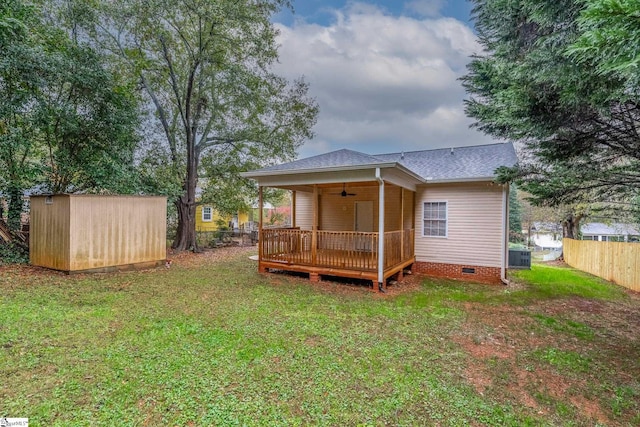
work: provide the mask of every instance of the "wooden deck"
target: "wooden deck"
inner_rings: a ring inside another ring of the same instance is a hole
[[[345,231],[314,231],[294,229],[263,229],[260,241],[259,270],[275,269],[309,273],[312,279],[324,275],[364,279],[376,282],[378,278],[378,253],[379,233],[369,233]],[[384,232],[384,280],[402,271],[416,261],[413,250],[414,229]]]

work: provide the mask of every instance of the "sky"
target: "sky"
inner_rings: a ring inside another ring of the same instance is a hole
[[[295,12],[283,11],[273,19],[279,29],[280,59],[275,71],[291,80],[303,76],[310,85],[310,93],[318,102],[320,110],[314,138],[304,144],[298,155],[302,158],[344,148],[371,154],[486,144],[497,141],[469,127],[473,121],[464,114],[465,92],[458,79],[466,73],[466,66],[472,54],[481,52],[470,19],[471,3],[464,0],[292,0]]]

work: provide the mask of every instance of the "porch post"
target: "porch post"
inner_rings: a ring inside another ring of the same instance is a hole
[[[384,235],[385,231],[385,191],[384,181],[381,177],[380,168],[376,168],[376,178],[379,183],[379,214],[378,237],[378,280],[377,287],[374,283],[374,291],[379,292],[380,288],[384,289],[384,261],[385,255],[384,251],[385,243]]]
[[[294,228],[296,227],[296,191],[292,191],[291,216],[291,227]]]
[[[401,260],[403,263],[405,259],[404,248],[404,199],[404,191],[405,191],[403,187],[400,187],[401,193],[401,212],[400,219],[401,241]]]
[[[312,253],[312,265],[316,265],[317,257],[317,241],[318,219],[319,215],[318,214],[318,189],[317,185],[314,185],[313,195],[312,202],[313,213],[312,234],[312,243],[311,241],[312,249],[311,247]]]
[[[259,211],[258,226],[258,250],[259,252],[258,257],[259,263],[258,272],[267,272],[262,266],[263,252],[263,245],[264,241],[263,236],[263,186],[259,186],[258,197],[258,207]]]

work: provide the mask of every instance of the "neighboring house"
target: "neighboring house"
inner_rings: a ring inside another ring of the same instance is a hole
[[[349,150],[341,150],[242,174],[258,181],[261,201],[263,186],[292,190],[292,228],[262,229],[259,248],[259,271],[274,269],[309,273],[311,280],[319,280],[321,275],[361,278],[379,283],[374,289],[383,288],[388,277],[401,277],[406,268],[432,275],[495,283],[506,280],[508,241],[508,186],[494,183],[496,167],[516,165],[517,159],[512,143],[375,155],[370,155]]]
[[[553,250],[562,248],[562,227],[559,223],[547,222],[534,222],[531,227],[531,240],[535,247],[542,250]]]
[[[640,242],[640,231],[632,225],[619,223],[606,224],[604,223],[587,223],[580,226],[581,232],[582,240],[609,241],[622,242]]]
[[[196,231],[201,232],[212,231],[216,231],[225,226],[231,229],[238,229],[249,221],[249,214],[242,212],[232,215],[222,215],[213,208],[213,206],[204,204],[206,205],[198,205],[196,208]]]

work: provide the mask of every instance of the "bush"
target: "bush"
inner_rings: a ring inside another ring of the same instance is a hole
[[[15,243],[0,243],[0,265],[17,264],[25,264],[29,262],[29,253],[28,248],[22,245]]]

